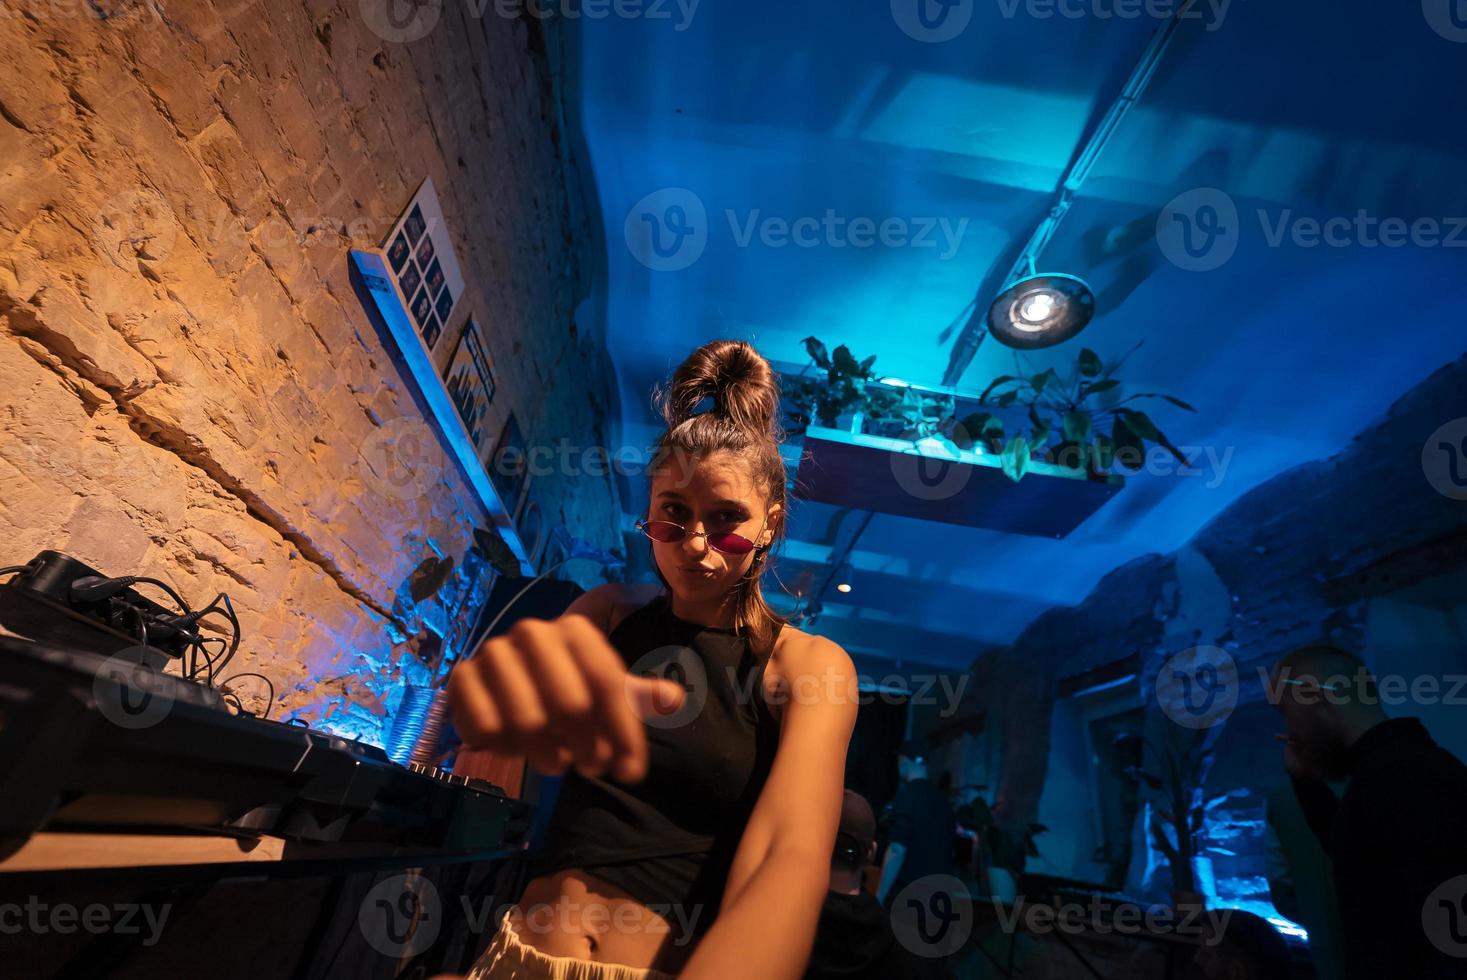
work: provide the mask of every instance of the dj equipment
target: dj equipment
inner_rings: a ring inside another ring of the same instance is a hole
[[[420,767],[410,769],[391,763],[379,748],[299,726],[229,713],[209,687],[94,653],[0,635],[0,839],[25,838],[38,830],[187,828],[243,836],[269,834],[297,841],[364,841],[459,850],[512,848],[527,837],[531,806],[507,797],[494,785]]]
[[[41,552],[8,582],[0,583],[0,626],[12,634],[108,655],[123,653],[130,659],[160,668],[168,659],[182,656],[188,643],[196,638],[191,624],[179,625],[185,610],[168,608],[144,596],[131,585],[146,580],[138,577],[110,578],[71,556],[48,550]]]

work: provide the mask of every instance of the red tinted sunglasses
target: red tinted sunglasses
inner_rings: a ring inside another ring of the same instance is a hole
[[[665,543],[676,543],[691,535],[705,537],[710,548],[724,554],[733,555],[745,555],[756,548],[755,542],[736,533],[722,532],[690,531],[678,524],[662,520],[639,520],[636,525],[646,536],[655,541]]]

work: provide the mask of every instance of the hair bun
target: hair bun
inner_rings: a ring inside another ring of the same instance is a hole
[[[716,340],[699,347],[675,371],[669,389],[660,395],[662,412],[669,428],[674,428],[694,415],[700,403],[706,398],[713,398],[712,413],[738,427],[764,434],[773,434],[779,405],[779,388],[775,373],[767,360],[748,342],[733,340]]]

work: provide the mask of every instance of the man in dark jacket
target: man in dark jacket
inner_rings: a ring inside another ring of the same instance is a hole
[[[955,835],[956,818],[947,794],[929,778],[926,764],[927,744],[923,739],[910,739],[898,751],[898,765],[900,785],[893,803],[891,832],[877,893],[878,900],[887,905],[910,883],[935,875],[950,875],[954,873],[953,847]]]
[[[864,870],[875,857],[875,819],[867,801],[857,793],[846,790],[832,863],[830,886],[818,924],[814,948],[806,973],[807,980],[886,980],[890,978],[913,978],[917,980],[948,980],[952,975],[944,959],[919,956],[904,947],[895,937],[886,910],[862,887]]]
[[[1296,650],[1278,663],[1269,681],[1270,698],[1286,720],[1285,766],[1308,821],[1332,861],[1343,934],[1347,977],[1351,980],[1442,980],[1467,976],[1467,770],[1467,766],[1439,746],[1416,718],[1388,718],[1381,706],[1381,692],[1359,659],[1344,651],[1323,645]],[[1338,799],[1327,783],[1346,781],[1344,793]]]

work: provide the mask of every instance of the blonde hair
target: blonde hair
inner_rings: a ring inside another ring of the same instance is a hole
[[[783,536],[788,511],[785,470],[779,447],[784,434],[778,420],[780,402],[778,380],[768,361],[745,341],[717,340],[697,348],[676,370],[669,385],[654,396],[668,426],[655,445],[651,472],[656,473],[674,457],[687,465],[718,452],[727,452],[748,463],[756,486],[765,496],[769,510],[778,505],[780,512],[772,527],[771,544],[757,548],[754,563],[739,587],[735,613],[737,626],[747,629],[754,650],[766,655],[771,651],[777,627],[786,621],[775,613],[763,597],[761,583],[770,549]],[[711,411],[697,412],[704,399],[712,399]]]

